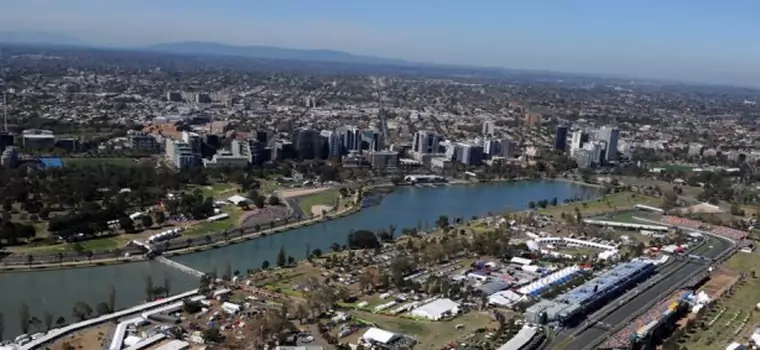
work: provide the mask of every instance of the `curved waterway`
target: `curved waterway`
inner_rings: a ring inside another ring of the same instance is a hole
[[[243,272],[250,268],[257,268],[266,260],[273,264],[280,248],[296,259],[304,259],[307,249],[319,249],[327,253],[333,243],[345,244],[351,230],[367,229],[376,230],[395,225],[399,234],[402,228],[432,228],[439,215],[447,215],[452,222],[455,218],[467,219],[491,212],[526,209],[530,201],[556,198],[561,202],[569,198],[592,199],[600,194],[599,189],[558,181],[528,181],[524,182],[445,186],[434,188],[405,187],[396,189],[378,204],[346,217],[272,235],[238,244],[198,253],[180,256],[171,259],[202,271],[214,271],[223,272],[228,264],[235,270]],[[5,320],[5,339],[21,333],[18,317],[20,304],[25,303],[29,306],[31,315],[41,320],[45,311],[53,313],[56,320],[60,315],[71,321],[73,305],[79,301],[87,302],[94,310],[97,303],[107,301],[111,285],[117,290],[116,303],[119,308],[135,305],[145,299],[145,275],[151,275],[155,286],[162,286],[165,278],[169,279],[172,292],[180,292],[197,286],[198,279],[156,262],[140,262],[121,265],[76,269],[10,273],[0,274],[0,308]]]

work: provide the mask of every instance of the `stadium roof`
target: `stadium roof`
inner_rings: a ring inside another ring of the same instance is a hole
[[[498,348],[498,350],[518,350],[522,348],[531,341],[538,331],[535,328],[527,326],[523,326],[520,331],[505,344]]]
[[[612,269],[596,277],[582,285],[577,287],[570,291],[554,299],[554,301],[569,304],[581,304],[592,299],[596,295],[605,291],[626,280],[636,273],[640,271],[647,266],[652,265],[651,261],[634,260],[629,262],[623,263],[616,266]]]

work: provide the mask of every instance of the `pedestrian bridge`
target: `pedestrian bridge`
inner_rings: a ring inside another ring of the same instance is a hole
[[[153,260],[179,270],[186,273],[193,275],[197,277],[204,277],[205,273],[174,261],[161,256],[158,257]]]

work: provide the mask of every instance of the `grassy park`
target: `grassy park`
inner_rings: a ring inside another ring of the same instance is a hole
[[[700,318],[695,329],[679,339],[679,343],[689,349],[702,350],[724,348],[733,341],[747,343],[755,325],[760,324],[760,312],[756,310],[757,298],[757,291],[760,286],[760,278],[752,278],[752,271],[757,271],[760,264],[760,253],[737,253],[724,264],[734,271],[747,273],[746,279],[737,283],[731,291],[716,301],[714,306]],[[700,327],[703,322],[705,327]]]
[[[301,197],[295,198],[301,210],[308,215],[312,213],[312,206],[322,205],[326,206],[335,207],[338,202],[340,195],[339,191],[336,189],[328,189],[323,191]]]
[[[210,197],[214,198],[223,194],[229,194],[229,196],[233,196],[239,187],[238,185],[230,183],[225,183],[215,183],[208,186],[196,186],[201,192],[204,197]]]
[[[440,349],[453,342],[461,342],[463,338],[477,329],[489,326],[495,327],[495,322],[489,314],[476,311],[470,311],[449,321],[442,321],[438,322],[415,320],[360,311],[351,311],[352,316],[376,325],[379,328],[411,336],[420,342],[414,349]],[[464,329],[455,329],[458,324],[464,325]]]
[[[189,229],[183,233],[183,236],[196,236],[208,234],[210,233],[223,231],[232,227],[238,227],[240,219],[244,213],[244,210],[234,205],[229,205],[223,208],[222,207],[222,212],[229,214],[229,218],[222,220],[211,222],[202,221]]]
[[[663,199],[630,192],[619,192],[602,197],[594,200],[571,203],[537,210],[539,214],[551,216],[555,219],[559,219],[562,213],[571,214],[575,212],[576,208],[580,211],[583,216],[587,217],[620,211],[633,209],[636,204],[640,204],[654,206],[659,206]]]
[[[62,158],[63,165],[66,166],[89,167],[104,165],[109,165],[127,167],[131,167],[138,166],[144,163],[137,159],[133,158],[99,158],[95,157],[89,158],[81,157],[83,158]]]

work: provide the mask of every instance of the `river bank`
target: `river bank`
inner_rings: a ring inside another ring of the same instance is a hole
[[[384,183],[368,186],[356,194],[350,206],[342,208],[335,208],[334,212],[328,213],[323,217],[313,217],[297,222],[284,222],[278,226],[245,233],[246,228],[240,228],[243,233],[239,235],[230,234],[226,239],[205,243],[199,240],[194,240],[195,245],[181,247],[165,251],[162,256],[174,257],[213,250],[250,241],[271,235],[279,234],[285,231],[302,228],[355,214],[369,207],[378,205],[386,195],[401,187],[415,187],[404,184],[396,186],[390,183]],[[25,264],[21,263],[0,265],[0,273],[11,272],[42,271],[94,267],[132,263],[150,260],[142,255],[136,255],[129,257],[122,257],[96,258],[79,261],[72,261]],[[595,187],[599,186],[562,178],[548,179],[521,179],[502,179],[483,182],[455,179],[445,184],[431,184],[431,188],[467,185],[472,186],[505,183],[520,183],[534,181],[558,181],[580,186]],[[292,201],[300,193],[290,193],[282,198],[286,205],[290,206]],[[372,196],[375,203],[364,203],[364,196]],[[309,195],[316,189],[305,189],[302,195]],[[253,230],[250,226],[247,230]],[[374,193],[378,191],[382,193]]]
[[[370,188],[357,195],[354,199],[352,205],[342,208],[336,208],[334,212],[328,213],[323,217],[314,217],[300,221],[288,223],[273,227],[232,237],[225,241],[198,245],[168,251],[161,254],[166,257],[173,257],[182,255],[202,252],[253,240],[258,238],[280,233],[287,230],[301,228],[319,223],[336,219],[349,215],[361,210],[361,196],[371,190]],[[29,264],[0,265],[0,273],[7,272],[44,271],[66,269],[96,267],[131,263],[151,260],[143,255],[136,256],[114,258],[96,259],[81,261],[71,261],[59,263],[42,263],[27,265]],[[292,195],[286,199],[293,199]],[[311,193],[307,193],[303,195],[308,195]]]

